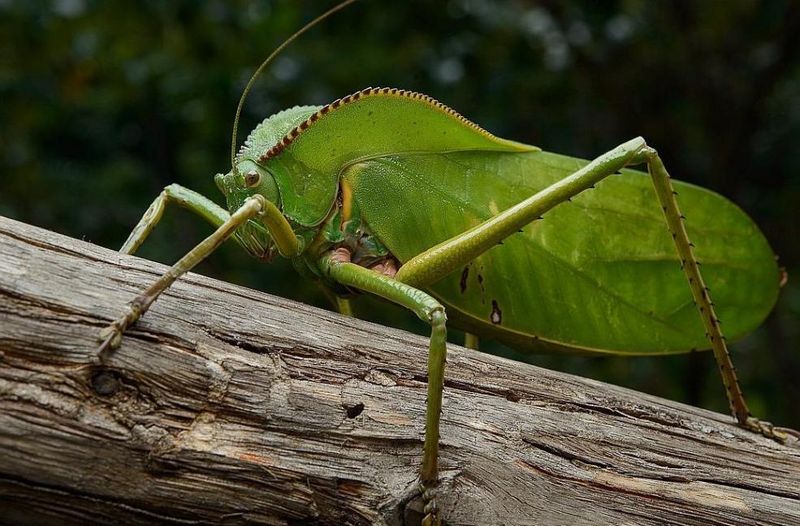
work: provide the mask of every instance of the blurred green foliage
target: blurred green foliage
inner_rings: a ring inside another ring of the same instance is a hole
[[[259,82],[245,108],[242,135],[271,113],[296,104],[322,104],[369,85],[399,87],[431,94],[497,134],[574,156],[592,157],[638,134],[661,151],[673,176],[714,189],[741,205],[760,224],[790,276],[776,311],[758,332],[734,346],[734,357],[753,411],[782,424],[800,427],[800,286],[795,278],[800,272],[800,99],[800,10],[794,1],[648,2],[644,0],[532,2],[489,0],[383,2],[366,0],[331,18],[288,49]],[[236,101],[250,73],[273,47],[330,4],[321,2],[199,1],[0,0],[0,214],[116,249],[162,187],[174,181],[220,200],[211,176],[229,169],[230,128]],[[665,358],[610,359],[545,356],[526,360],[725,412],[726,402],[710,353]],[[301,281],[284,262],[265,267],[228,245],[198,270],[229,281],[325,306],[314,286]],[[181,211],[171,211],[140,255],[171,263],[209,231],[204,222]],[[357,310],[375,321],[425,332],[406,312],[361,297]],[[493,351],[513,355],[512,351],[493,346]]]

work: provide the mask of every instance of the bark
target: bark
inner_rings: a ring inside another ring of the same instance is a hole
[[[105,368],[92,364],[98,331],[120,313],[124,305],[165,267],[0,217],[0,522],[7,524],[101,524],[206,523],[287,525],[414,524],[419,518],[414,478],[421,459],[425,402],[426,339],[196,275],[179,280],[131,331]],[[735,427],[730,417],[620,388],[450,346],[443,411],[440,502],[447,525],[655,524],[706,525],[800,524],[800,454],[796,440],[784,446]]]

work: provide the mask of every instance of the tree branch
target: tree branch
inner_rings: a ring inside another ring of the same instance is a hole
[[[98,331],[165,267],[0,217],[0,514],[8,524],[62,524],[245,523],[275,525],[413,524],[420,504],[413,494],[422,448],[425,396],[426,339],[196,275],[179,280],[129,333],[105,369],[91,364]],[[800,524],[800,453],[795,443],[784,446],[734,427],[731,418],[602,383],[553,372],[451,346],[443,410],[441,506],[448,525],[597,524]]]

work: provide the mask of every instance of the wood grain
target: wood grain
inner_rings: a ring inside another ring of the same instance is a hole
[[[120,313],[126,302],[164,270],[162,266],[0,217],[0,521],[4,524],[149,524],[398,525],[419,522],[414,480],[421,456],[425,400],[426,339],[196,275],[179,280],[128,335],[105,369],[91,364],[98,331]],[[447,525],[709,525],[800,524],[800,451],[796,441],[783,446],[735,427],[729,417],[620,388],[450,346],[442,425],[442,485],[440,502]]]

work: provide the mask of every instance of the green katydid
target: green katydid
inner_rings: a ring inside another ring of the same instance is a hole
[[[283,44],[259,67],[241,97],[233,129],[231,171],[214,179],[227,200],[228,211],[191,190],[171,184],[154,201],[121,249],[132,254],[155,227],[167,203],[176,203],[197,213],[217,229],[130,304],[128,311],[102,332],[101,358],[120,345],[124,330],[138,319],[170,284],[230,237],[257,258],[268,260],[277,253],[292,260],[297,268],[337,294],[362,290],[403,306],[431,325],[428,371],[428,407],[420,482],[428,524],[440,521],[435,496],[447,323],[468,331],[468,343],[476,349],[478,336],[496,339],[523,350],[599,354],[670,354],[711,347],[719,367],[733,413],[739,425],[780,440],[784,434],[749,415],[715,312],[720,311],[729,336],[737,339],[759,326],[777,299],[780,275],[772,252],[761,232],[740,209],[716,193],[670,179],[658,153],[641,138],[632,139],[589,162],[497,137],[426,95],[398,89],[368,88],[323,106],[298,106],[263,120],[236,154],[238,115],[255,78],[279,51],[318,21],[355,0],[348,0],[305,26]],[[676,195],[692,216],[688,225],[678,209]],[[698,242],[707,288],[690,238]],[[650,175],[626,168],[646,164]],[[348,299],[339,299],[340,310],[349,312]]]

